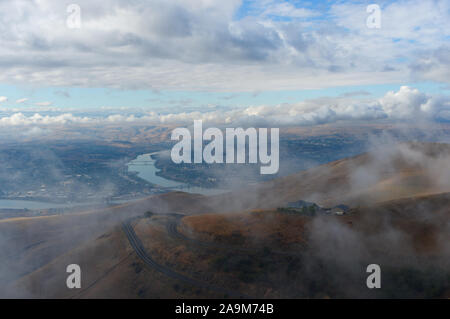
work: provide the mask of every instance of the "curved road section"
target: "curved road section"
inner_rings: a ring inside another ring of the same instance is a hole
[[[136,253],[142,260],[146,265],[155,270],[160,272],[169,277],[196,286],[218,293],[227,295],[231,297],[244,298],[248,298],[248,296],[242,294],[237,292],[231,291],[221,287],[194,279],[186,276],[175,271],[165,266],[159,264],[152,259],[147,253],[141,241],[135,232],[129,221],[127,221],[122,223],[122,228],[127,237],[130,244]]]

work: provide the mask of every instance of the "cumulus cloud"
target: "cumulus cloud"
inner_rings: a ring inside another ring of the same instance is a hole
[[[246,125],[278,127],[296,125],[303,126],[333,123],[340,121],[375,121],[380,120],[403,121],[450,121],[450,98],[446,96],[434,96],[425,94],[414,88],[403,86],[397,91],[389,91],[382,97],[378,99],[371,99],[357,100],[345,97],[306,100],[298,103],[287,103],[274,106],[261,105],[244,108],[227,109],[221,108],[208,111],[196,111],[172,113],[166,113],[146,112],[139,115],[122,113],[109,114],[99,117],[97,112],[92,116],[78,116],[71,113],[66,113],[54,115],[42,115],[38,113],[28,116],[19,112],[0,118],[0,126],[19,125],[50,125],[73,124],[101,124],[136,123],[152,125],[157,124],[177,124],[190,125],[195,120],[202,120],[207,124],[226,125],[230,124],[246,126]]]
[[[251,9],[240,16],[242,2],[238,0],[220,1],[203,0],[145,1],[105,0],[100,3],[84,0],[76,1],[81,8],[82,29],[68,29],[67,24],[66,2],[52,0],[32,1],[19,0],[14,1],[0,1],[0,11],[10,13],[0,17],[2,28],[0,39],[0,80],[16,83],[29,83],[50,86],[114,87],[125,88],[256,91],[260,90],[313,88],[341,85],[406,82],[412,78],[434,80],[448,83],[448,62],[445,45],[450,34],[449,2],[445,0],[406,0],[396,3],[385,3],[382,7],[382,29],[368,29],[365,23],[367,16],[365,5],[341,2],[320,11],[295,3],[260,0],[245,3]]]
[[[430,99],[426,95],[420,92],[416,89],[412,89],[406,86],[402,86],[398,92],[390,91],[380,100],[380,104],[383,105],[383,110],[392,118],[404,119],[402,118],[416,118],[422,114],[431,112]]]
[[[8,101],[8,98],[5,96],[0,96],[0,103]]]
[[[78,117],[68,113],[55,116],[46,115],[42,115],[37,113],[31,116],[27,116],[22,113],[14,113],[14,114],[0,118],[0,126],[8,126],[31,125],[47,125],[58,124],[79,123],[88,123],[96,121],[92,118],[84,117]]]

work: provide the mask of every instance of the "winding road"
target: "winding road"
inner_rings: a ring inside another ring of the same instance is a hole
[[[243,294],[220,287],[206,282],[201,281],[188,277],[173,270],[154,261],[148,254],[145,250],[144,246],[139,238],[136,234],[131,224],[131,220],[122,223],[122,228],[127,237],[130,244],[136,253],[148,267],[149,267],[173,279],[179,280],[189,284],[203,288],[220,294],[224,294],[231,297],[240,298],[250,298]]]

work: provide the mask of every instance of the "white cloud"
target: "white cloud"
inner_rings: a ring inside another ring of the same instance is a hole
[[[81,8],[82,29],[67,29],[66,23],[67,16],[65,2],[50,0],[36,2],[18,0],[14,1],[0,1],[0,11],[10,13],[0,17],[2,28],[0,39],[0,81],[10,83],[30,83],[34,85],[136,88],[157,89],[246,91],[313,88],[348,85],[409,82],[411,78],[448,82],[449,60],[439,54],[439,48],[444,47],[450,34],[449,0],[406,0],[382,6],[382,28],[376,30],[368,29],[365,24],[368,15],[364,5],[340,2],[318,19],[308,19],[318,13],[310,9],[289,3],[264,0],[256,2],[263,10],[238,20],[234,18],[242,2],[238,0],[219,1],[207,0],[140,1],[106,0],[99,2],[84,0],[77,1]]]
[[[162,114],[154,112],[149,112],[142,115],[126,114],[112,114],[99,117],[97,112],[92,116],[78,116],[71,113],[66,113],[54,115],[42,115],[38,113],[28,116],[21,113],[13,113],[0,119],[0,126],[41,125],[90,124],[100,125],[135,124],[145,124],[149,125],[166,124],[191,125],[194,120],[202,120],[206,123],[213,125],[248,125],[264,127],[316,125],[341,121],[375,121],[379,120],[406,121],[433,121],[450,120],[450,98],[446,96],[433,96],[425,94],[416,89],[403,85],[397,92],[391,91],[378,99],[356,99],[344,97],[308,100],[297,103],[288,103],[275,106],[262,105],[236,109],[213,109],[209,111],[196,111]]]
[[[273,2],[269,4],[264,4],[265,9],[262,14],[264,16],[276,16],[283,17],[300,18],[304,18],[311,17],[319,15],[319,13],[309,9],[303,8],[298,8],[290,3],[286,2]]]
[[[16,102],[18,104],[24,103],[24,102],[28,101],[28,98],[20,98],[22,99],[17,99]]]
[[[14,114],[0,118],[0,126],[9,126],[32,125],[52,125],[56,124],[81,123],[92,123],[96,121],[92,118],[82,117],[78,117],[68,113],[54,116],[47,115],[43,115],[36,113],[31,116],[27,116],[22,113],[14,113]]]
[[[420,90],[410,88],[406,86],[402,86],[398,92],[391,91],[386,94],[381,100],[380,98],[380,103],[383,107],[383,109],[390,118],[403,119],[411,119],[419,117],[421,114],[425,114],[429,115],[432,110],[429,105],[430,99],[428,96],[418,91]]]
[[[0,103],[2,103],[8,101],[8,98],[4,96],[0,96]]]

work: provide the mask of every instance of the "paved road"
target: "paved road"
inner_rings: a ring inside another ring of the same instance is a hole
[[[146,265],[155,270],[158,271],[171,278],[182,281],[186,283],[206,289],[220,294],[224,294],[236,298],[250,298],[243,294],[236,292],[211,284],[204,282],[188,277],[173,270],[165,266],[159,264],[152,259],[147,253],[141,241],[135,232],[129,221],[127,221],[122,223],[122,228],[128,239],[132,247],[135,251],[137,255],[141,258]]]

